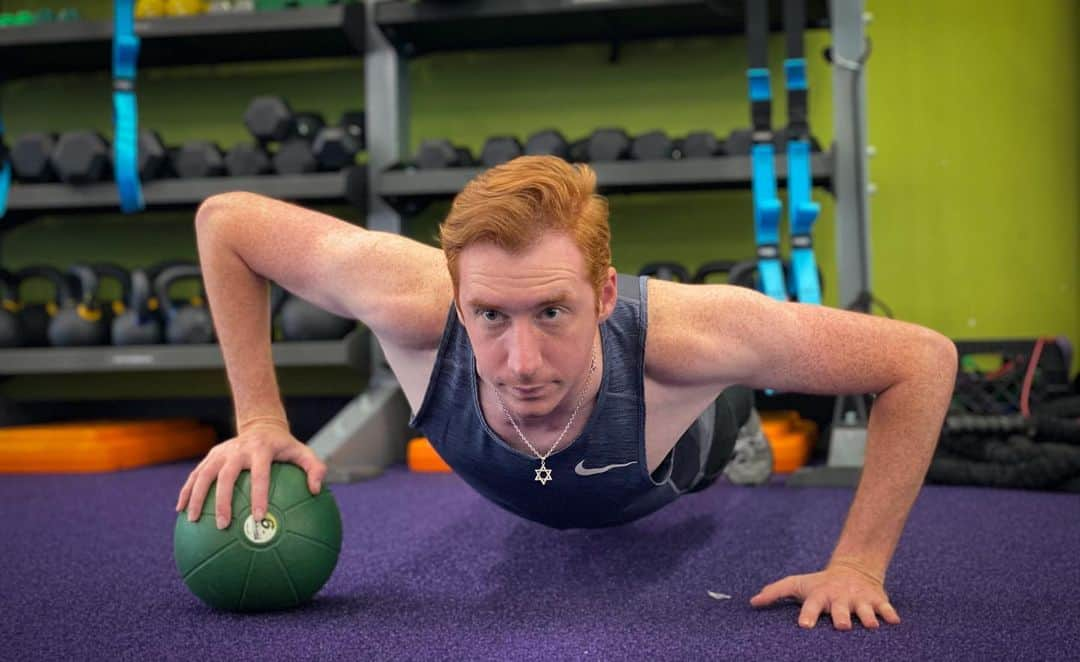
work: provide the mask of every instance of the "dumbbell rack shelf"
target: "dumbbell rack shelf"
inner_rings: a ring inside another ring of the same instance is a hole
[[[341,171],[295,175],[271,175],[247,177],[221,177],[194,179],[169,179],[144,182],[142,189],[147,208],[192,207],[213,194],[231,191],[249,191],[287,200],[312,202],[317,201],[347,201],[361,206],[365,203],[367,174],[364,166],[355,166]],[[82,186],[73,186],[62,184],[12,184],[7,207],[11,213],[80,212],[96,208],[116,210],[120,203],[115,182]],[[0,220],[0,230],[5,223]]]
[[[734,156],[708,159],[692,159],[668,161],[637,161],[592,163],[588,165],[596,171],[599,188],[606,193],[624,193],[748,188],[752,180],[750,157]],[[458,193],[466,183],[482,172],[484,168],[419,169],[406,167],[380,173],[375,188],[380,195],[396,204],[417,198],[432,199],[450,197]],[[811,161],[814,185],[828,187],[832,182],[832,156],[827,153],[813,153]],[[776,173],[781,186],[786,185],[787,157],[780,154],[775,161]]]
[[[226,14],[214,14],[135,21],[135,32],[142,39],[138,67],[181,66],[230,62],[347,56],[364,52],[366,21],[363,4],[349,4],[336,6]],[[0,72],[7,79],[54,73],[71,73],[106,70],[111,66],[112,21],[71,21],[10,28],[0,31]]]
[[[161,345],[118,347],[57,347],[0,349],[0,375],[98,373],[181,370],[222,369],[224,364],[219,346],[215,344],[201,345]],[[278,367],[324,367],[347,366],[365,370],[371,335],[364,331],[355,331],[341,340],[328,341],[276,342],[272,345],[274,364]]]
[[[375,22],[390,41],[405,55],[414,56],[429,52],[485,48],[515,47],[589,41],[608,41],[616,44],[626,40],[744,33],[744,2],[705,0],[470,0],[466,2],[413,2],[409,0],[393,0],[376,6]],[[808,0],[807,5],[808,27],[828,27],[827,0]],[[772,11],[772,29],[781,30],[781,12]]]

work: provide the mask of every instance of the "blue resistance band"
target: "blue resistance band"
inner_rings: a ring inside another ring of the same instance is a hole
[[[7,208],[7,203],[11,179],[11,168],[9,156],[5,147],[3,146],[4,130],[2,119],[0,119],[0,219],[5,216]]]
[[[126,214],[142,210],[145,206],[138,174],[138,122],[137,101],[135,92],[136,66],[141,39],[134,33],[134,0],[115,0],[114,11],[113,67],[114,147],[114,170],[122,209]]]
[[[812,182],[810,142],[805,135],[797,137],[790,135],[787,144],[788,168],[788,209],[792,248],[791,252],[792,290],[795,299],[804,303],[821,304],[822,298],[818,269],[814,253],[811,231],[821,207],[811,199]],[[807,88],[805,58],[787,59],[784,64],[788,90],[805,92]]]

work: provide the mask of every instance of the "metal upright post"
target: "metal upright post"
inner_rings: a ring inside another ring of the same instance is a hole
[[[309,445],[328,465],[328,480],[338,482],[354,480],[376,476],[388,465],[403,461],[410,409],[398,382],[386,363],[380,347],[373,334],[371,340],[371,376],[366,390],[350,402],[310,440]],[[407,64],[378,28],[375,19],[377,0],[365,0],[367,21],[364,64],[365,108],[368,184],[367,229],[402,234],[403,224],[400,214],[381,198],[377,185],[380,173],[399,161],[408,148],[408,89]]]
[[[869,183],[867,156],[867,117],[865,64],[868,45],[864,35],[864,0],[830,0],[830,17],[832,36],[834,141],[833,152],[834,163],[833,184],[835,200],[837,256],[839,275],[839,304],[845,307],[862,292],[871,290]]]

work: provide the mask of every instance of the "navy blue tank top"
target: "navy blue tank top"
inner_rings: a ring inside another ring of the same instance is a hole
[[[647,323],[646,278],[620,277],[620,293],[613,313],[600,327],[604,369],[597,400],[583,432],[565,448],[552,454],[545,462],[553,476],[546,485],[534,480],[541,461],[510,446],[488,426],[480,406],[474,355],[466,332],[452,305],[424,400],[410,425],[424,433],[454,472],[485,497],[516,515],[556,528],[590,528],[616,525],[647,515],[677,498],[682,491],[671,480],[671,456],[650,476],[645,453],[644,357]],[[612,467],[599,473],[594,470]]]

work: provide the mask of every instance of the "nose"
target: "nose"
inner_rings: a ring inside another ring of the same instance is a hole
[[[514,324],[509,343],[508,360],[508,367],[517,378],[526,381],[536,375],[542,363],[539,340],[537,336],[537,332],[530,324]]]

